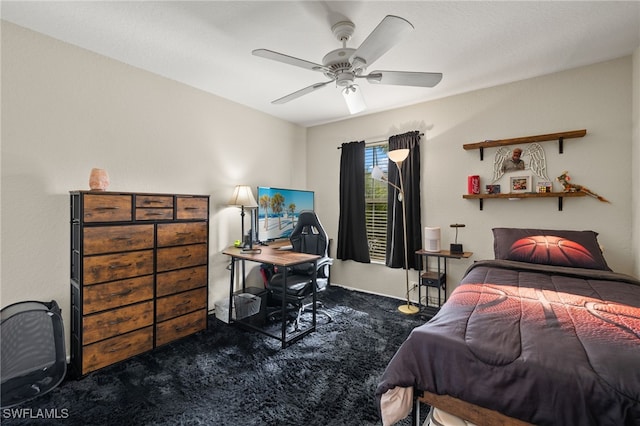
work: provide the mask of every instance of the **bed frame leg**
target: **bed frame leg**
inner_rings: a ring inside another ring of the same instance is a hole
[[[414,391],[413,403],[412,416],[412,425],[415,426],[420,426],[420,406],[419,395],[416,395]]]

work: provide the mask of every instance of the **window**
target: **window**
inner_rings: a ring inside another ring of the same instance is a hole
[[[367,237],[371,261],[385,262],[386,258],[387,214],[387,195],[388,185],[383,182],[375,181],[371,176],[371,169],[376,165],[382,169],[386,175],[388,171],[388,160],[387,156],[388,146],[387,142],[380,144],[365,146],[365,210]]]

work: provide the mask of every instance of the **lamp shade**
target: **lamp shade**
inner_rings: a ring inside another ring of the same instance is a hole
[[[383,171],[382,170],[379,166],[374,166],[371,171],[371,176],[374,180],[378,181],[382,181],[381,182],[386,180],[386,176],[385,176]]]
[[[398,149],[390,151],[387,154],[388,158],[395,163],[400,163],[405,160],[408,156],[410,150],[408,149]]]
[[[234,190],[233,194],[229,202],[229,205],[246,207],[250,208],[254,208],[258,207],[258,205],[253,194],[250,186],[246,185],[237,185]]]

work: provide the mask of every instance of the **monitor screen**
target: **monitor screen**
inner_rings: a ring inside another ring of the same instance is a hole
[[[265,187],[258,187],[257,194],[258,207],[257,212],[257,239],[261,242],[289,237],[296,224],[296,220],[302,210],[314,210],[314,192],[312,191]]]

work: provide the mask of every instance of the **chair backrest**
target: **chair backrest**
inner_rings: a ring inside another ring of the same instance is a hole
[[[328,256],[328,237],[317,216],[314,211],[309,210],[305,210],[300,213],[295,227],[290,236],[290,240],[294,251],[310,254],[314,254],[324,256]]]

